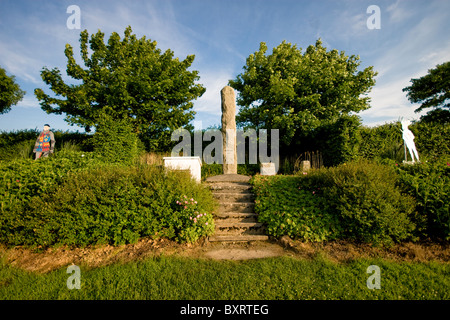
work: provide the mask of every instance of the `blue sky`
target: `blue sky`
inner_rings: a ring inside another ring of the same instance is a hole
[[[194,103],[197,125],[201,122],[203,128],[220,123],[220,90],[240,73],[247,57],[259,49],[260,42],[266,42],[270,51],[284,40],[296,45],[304,50],[320,37],[327,49],[343,50],[348,55],[360,55],[361,69],[372,65],[378,73],[377,82],[369,95],[372,100],[370,109],[359,114],[363,120],[363,124],[371,126],[397,120],[401,117],[415,120],[421,115],[413,113],[417,106],[410,103],[401,89],[409,85],[411,78],[418,78],[437,65],[450,60],[450,1],[444,0],[341,1],[263,0],[158,0],[108,1],[104,0],[76,1],[42,1],[0,0],[0,66],[16,77],[16,81],[27,94],[10,112],[0,116],[0,131],[41,128],[44,123],[50,123],[53,129],[85,132],[81,128],[67,125],[63,115],[47,115],[41,108],[33,92],[35,88],[41,88],[48,93],[52,93],[40,78],[40,71],[45,66],[49,68],[57,67],[65,74],[66,63],[64,48],[66,43],[71,44],[78,55],[79,49],[79,33],[86,28],[91,35],[100,29],[107,39],[113,31],[122,34],[128,24],[138,36],[156,40],[161,50],[171,49],[181,60],[191,53],[196,56],[192,68],[199,71],[200,81],[208,91]],[[81,11],[81,30],[69,29],[65,23],[71,14],[66,12],[69,5],[78,5]],[[380,29],[369,30],[366,23],[371,14],[366,11],[371,4],[380,7]]]

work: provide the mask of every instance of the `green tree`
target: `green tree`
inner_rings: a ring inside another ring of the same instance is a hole
[[[51,70],[44,67],[41,73],[42,78],[56,96],[46,95],[42,89],[35,89],[35,94],[39,100],[42,109],[48,113],[66,114],[66,121],[72,125],[88,127],[98,125],[97,120],[105,106],[113,110],[110,115],[115,119],[128,119],[134,131],[139,134],[151,149],[157,148],[159,143],[170,136],[172,130],[185,126],[194,118],[193,101],[205,92],[204,86],[194,83],[199,79],[198,71],[188,71],[194,60],[194,55],[187,56],[185,60],[180,61],[170,49],[163,53],[156,46],[156,41],[147,40],[145,36],[139,39],[132,32],[131,27],[127,27],[122,40],[116,32],[112,33],[106,44],[104,40],[104,34],[100,31],[90,37],[86,29],[80,33],[81,55],[84,67],[76,63],[72,46],[66,44],[65,53],[67,60],[67,74],[75,80],[75,84],[65,83],[58,67]]]
[[[450,110],[445,110],[445,108],[450,109],[450,61],[442,64],[438,65],[433,69],[428,70],[428,74],[417,79],[411,79],[411,85],[403,89],[403,92],[407,92],[407,97],[411,103],[421,103],[421,106],[414,111],[416,112],[422,112],[424,109],[433,108],[424,119],[426,121],[439,121],[448,122],[450,117]]]
[[[319,38],[314,46],[310,45],[304,53],[296,46],[284,41],[278,46],[274,48],[271,54],[266,55],[267,47],[263,41],[260,45],[259,50],[247,58],[243,73],[239,74],[235,80],[229,81],[230,86],[239,91],[237,102],[241,107],[237,117],[237,122],[242,126],[280,130],[280,147],[291,147],[315,129],[325,124],[335,123],[340,117],[349,115],[353,112],[358,112],[369,108],[369,98],[367,94],[375,83],[374,78],[376,74],[370,66],[359,72],[359,56],[346,56],[344,51],[339,52],[335,50],[327,51]]]
[[[15,81],[15,76],[8,76],[3,68],[0,67],[0,114],[6,113],[10,111],[12,106],[17,104],[23,97],[26,92],[21,90],[19,86]]]

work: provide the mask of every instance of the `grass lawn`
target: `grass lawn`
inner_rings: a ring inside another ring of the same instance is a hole
[[[406,262],[392,262],[380,259],[365,260],[361,259],[346,263],[338,263],[319,257],[312,259],[301,259],[290,257],[283,257],[238,261],[221,261],[170,256],[165,256],[92,269],[81,266],[81,289],[67,289],[67,280],[70,276],[65,268],[45,274],[27,272],[0,262],[0,299],[129,299],[196,300],[200,299],[217,300],[230,300],[325,299],[450,299],[450,264],[435,262],[420,263]],[[368,289],[366,283],[371,274],[367,274],[367,269],[371,264],[380,267],[381,289]]]

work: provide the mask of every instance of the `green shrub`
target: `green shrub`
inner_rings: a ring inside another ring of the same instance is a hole
[[[360,117],[355,115],[342,115],[337,118],[324,121],[314,129],[309,131],[303,132],[292,142],[290,146],[281,147],[280,152],[281,159],[280,168],[282,173],[289,173],[293,172],[295,160],[302,154],[314,151],[319,151],[322,156],[323,164],[327,166],[333,166],[348,161],[356,160],[360,157],[359,150],[361,139],[360,133],[361,121]],[[284,159],[294,157],[290,164],[285,162]]]
[[[209,164],[203,163],[201,169],[201,173],[202,179],[205,179],[211,176],[220,175],[224,174],[223,173],[223,164],[216,164],[218,163]],[[238,164],[237,167],[237,172],[238,174],[251,176],[254,175],[259,172],[259,164]]]
[[[414,133],[416,137],[415,142],[416,146],[422,161],[422,155],[423,155],[430,160],[434,160],[441,157],[450,155],[450,124],[446,123],[437,123],[422,121],[411,125],[411,129]]]
[[[363,161],[350,163],[327,169],[312,170],[307,174],[301,174],[297,176],[274,176],[270,177],[256,176],[251,180],[257,197],[255,210],[259,213],[259,220],[267,225],[267,229],[269,234],[277,237],[287,235],[305,240],[316,241],[339,239],[350,239],[378,244],[388,245],[411,237],[414,224],[409,220],[414,211],[414,202],[412,198],[403,194],[397,184],[397,175],[392,167]]]
[[[34,213],[30,205],[45,195],[54,193],[67,177],[70,172],[75,172],[93,167],[103,165],[92,153],[74,152],[63,151],[53,156],[37,160],[25,159],[18,159],[11,161],[0,161],[0,242],[11,243],[25,243],[28,241],[29,219],[33,218]]]
[[[309,241],[321,241],[333,239],[337,237],[339,228],[338,221],[335,216],[328,214],[328,205],[323,197],[316,196],[316,191],[308,185],[306,178],[299,176],[266,176],[256,175],[251,180],[256,197],[255,204],[255,210],[258,214],[258,220],[266,225],[268,234],[277,237],[287,235]]]
[[[338,216],[342,227],[342,238],[351,239],[366,242],[371,242],[379,244],[389,244],[410,238],[414,226],[409,217],[414,213],[414,202],[412,198],[402,194],[397,185],[398,178],[394,170],[390,167],[366,161],[358,161],[316,172],[323,195],[330,207],[330,213]]]
[[[357,160],[359,156],[359,149],[360,139],[359,128],[361,124],[361,118],[355,115],[344,115],[335,121],[324,125],[318,128],[316,132],[313,133],[314,138],[319,146],[318,148],[323,153],[324,165],[331,166],[350,161]]]
[[[447,157],[435,161],[423,162],[419,164],[409,165],[397,165],[397,170],[399,174],[401,184],[410,195],[416,199],[416,209],[417,213],[414,219],[417,226],[417,234],[423,238],[441,239],[450,240],[450,159]]]
[[[188,173],[167,171],[160,167],[152,166],[129,166],[104,164],[91,153],[85,155],[75,152],[65,159],[62,154],[38,161],[24,160],[1,164],[1,175],[3,179],[0,189],[1,198],[0,225],[0,242],[11,245],[49,246],[63,244],[80,246],[99,243],[121,244],[135,242],[138,238],[146,236],[171,238],[183,242],[195,241],[200,237],[211,234],[214,229],[211,213],[216,204],[209,190],[193,181]],[[193,209],[203,215],[206,224],[193,226],[189,219],[190,212],[174,205],[184,195],[198,202]]]
[[[260,171],[260,164],[251,164],[247,163],[245,164],[238,164],[237,167],[237,174],[245,175],[249,176],[253,176],[254,175]]]

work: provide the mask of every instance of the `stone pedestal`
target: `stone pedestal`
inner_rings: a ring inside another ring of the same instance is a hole
[[[300,170],[303,172],[308,172],[311,168],[311,164],[309,160],[304,160],[306,161],[302,161],[300,165]]]
[[[234,89],[229,86],[225,86],[221,91],[222,126],[223,146],[223,174],[237,174],[237,157],[236,134],[236,125],[235,116],[236,112],[235,95]]]
[[[275,163],[268,162],[270,163],[261,163],[260,166],[260,174],[263,175],[276,175],[276,172]]]
[[[201,167],[202,163],[200,157],[195,156],[193,157],[163,157],[164,162],[164,166],[170,169],[174,170],[189,171],[191,175],[197,182],[201,182]]]

